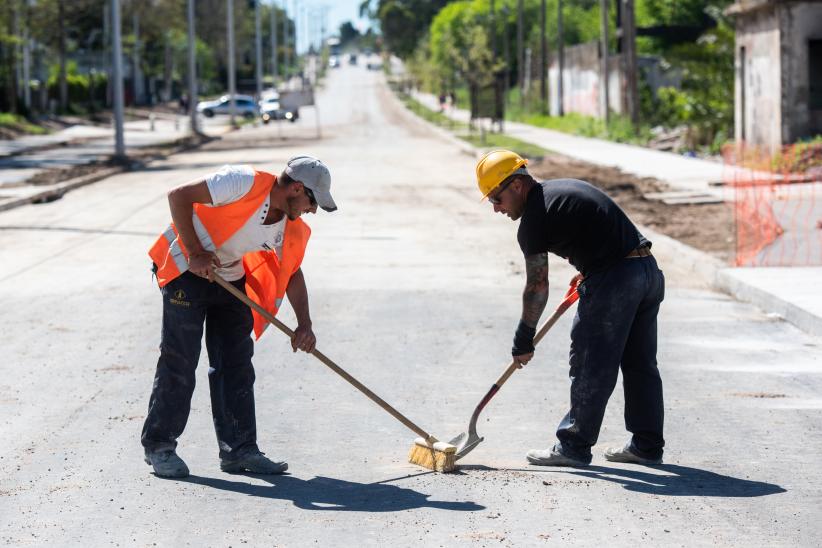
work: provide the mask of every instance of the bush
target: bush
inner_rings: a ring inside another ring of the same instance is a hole
[[[107,75],[103,73],[95,74],[79,74],[76,62],[72,61],[67,64],[66,70],[67,74],[66,76],[68,92],[69,110],[77,110],[71,106],[86,105],[90,102],[90,92],[93,83],[94,101],[105,101],[106,95],[107,79]],[[59,85],[58,81],[59,71],[59,65],[53,65],[50,69],[50,73],[47,82],[48,96],[55,99],[59,99]]]

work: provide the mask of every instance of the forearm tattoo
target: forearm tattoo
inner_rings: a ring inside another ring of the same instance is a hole
[[[530,255],[525,257],[526,269],[526,284],[523,293],[523,303],[522,320],[530,327],[536,327],[540,317],[545,308],[548,298],[549,289],[548,274],[549,270],[548,257],[547,253]]]

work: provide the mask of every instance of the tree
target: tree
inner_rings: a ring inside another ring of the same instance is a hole
[[[360,33],[353,25],[350,21],[346,21],[340,25],[339,31],[340,39],[340,46],[344,47],[351,42],[356,40],[360,38]]]
[[[412,55],[420,40],[424,36],[431,22],[437,13],[450,2],[446,0],[379,0],[376,12],[382,31],[386,47],[395,54],[405,59]]]
[[[470,96],[472,117],[477,113],[480,92],[493,84],[498,73],[504,66],[503,61],[494,58],[490,44],[488,27],[489,3],[484,0],[465,0],[452,3],[441,10],[434,19],[431,25],[429,41],[431,60],[436,67],[442,79],[441,86],[452,88],[454,83],[449,81],[453,74],[468,86]]]

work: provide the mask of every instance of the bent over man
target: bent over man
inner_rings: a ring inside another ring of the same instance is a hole
[[[269,460],[257,446],[253,387],[255,375],[251,360],[253,352],[252,329],[258,338],[267,324],[263,318],[209,278],[215,272],[275,315],[286,294],[299,322],[291,342],[293,350],[312,351],[316,342],[310,318],[306,283],[300,267],[310,232],[301,215],[316,212],[318,206],[329,212],[337,209],[330,193],[330,174],[324,163],[307,155],[291,158],[279,177],[247,166],[227,166],[207,178],[177,187],[168,194],[172,223],[149,250],[162,295],[163,315],[160,354],[141,438],[146,460],[160,477],[185,477],[190,471],[176,452],[177,438],[182,434],[188,418],[204,328],[209,362],[208,374],[212,413],[219,447],[220,469],[231,473],[248,472],[266,474],[284,473],[288,464]]]
[[[611,461],[650,464],[661,464],[663,452],[663,399],[662,384],[657,365],[657,315],[664,296],[664,277],[651,253],[651,242],[644,238],[625,214],[606,194],[586,182],[572,179],[560,179],[537,182],[527,171],[526,160],[506,149],[488,152],[476,165],[476,174],[480,192],[493,206],[494,211],[519,221],[518,242],[525,257],[526,277],[521,318],[515,333],[512,354],[517,364],[526,365],[534,355],[533,341],[538,321],[548,299],[549,252],[568,260],[579,272],[579,302],[571,333],[570,368],[571,406],[555,432],[558,440],[552,448],[528,451],[527,458],[530,463],[540,465],[586,466],[591,462],[591,447],[596,443],[608,400],[615,386],[620,368],[623,374],[625,428],[633,434],[625,446],[605,450],[605,458]]]

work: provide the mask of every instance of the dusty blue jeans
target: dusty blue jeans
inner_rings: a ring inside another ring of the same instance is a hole
[[[229,459],[236,456],[238,452],[256,448],[256,425],[253,387],[255,375],[251,360],[253,353],[253,342],[251,336],[253,321],[250,309],[244,304],[217,284],[186,272],[162,288],[163,308],[162,333],[159,358],[141,440],[146,452],[174,449],[185,427],[190,411],[190,404],[195,384],[195,370],[199,359],[204,328],[209,362],[209,383],[212,413],[221,458]],[[232,283],[244,292],[244,279]]]
[[[632,433],[631,446],[636,453],[647,458],[661,458],[664,446],[663,429],[663,396],[662,383],[657,366],[657,315],[664,296],[664,277],[653,256],[624,259],[609,269],[589,276],[579,287],[580,298],[571,333],[570,369],[571,389],[571,408],[559,425],[556,434],[560,442],[558,449],[568,456],[590,462],[592,446],[596,443],[608,400],[616,384],[618,373],[622,369],[625,404],[624,416],[627,430]]]

